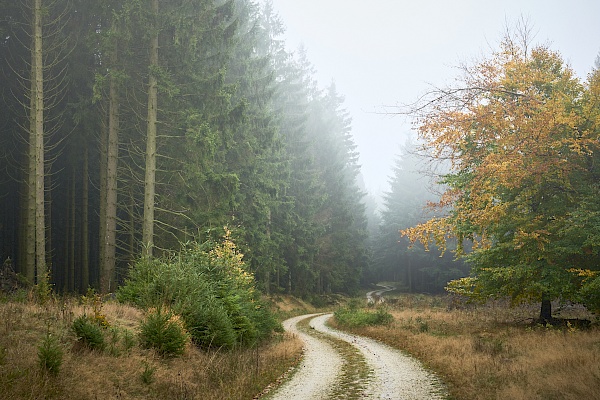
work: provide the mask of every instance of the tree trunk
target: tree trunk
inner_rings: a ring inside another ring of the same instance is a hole
[[[108,127],[107,159],[106,182],[106,214],[103,222],[106,226],[104,233],[104,255],[103,263],[101,267],[100,291],[105,294],[110,292],[114,287],[114,278],[116,259],[116,231],[117,209],[117,178],[118,156],[119,114],[119,98],[116,77],[111,73],[109,87],[109,104]],[[116,45],[112,56],[114,65],[116,58]]]
[[[142,228],[143,254],[146,257],[152,257],[154,231],[155,196],[156,152],[157,120],[157,88],[158,84],[155,70],[158,66],[159,34],[157,21],[159,9],[158,0],[152,0],[152,8],[154,20],[152,37],[150,44],[150,61],[148,91],[146,156],[145,177],[144,205],[143,224]]]
[[[47,276],[46,263],[45,238],[45,204],[44,200],[45,190],[44,179],[45,175],[44,164],[44,112],[43,67],[42,26],[42,0],[35,0],[34,13],[34,46],[33,79],[35,83],[35,110],[35,132],[35,236],[35,247],[37,275],[37,279],[39,283],[46,283]]]
[[[83,169],[82,188],[82,215],[81,219],[82,231],[81,254],[82,260],[80,285],[81,283],[81,291],[85,292],[89,285],[89,209],[88,211],[89,203],[89,155],[87,146],[84,151]]]
[[[35,243],[36,227],[35,223],[36,219],[36,138],[35,134],[36,130],[35,114],[36,100],[35,92],[36,90],[34,75],[35,67],[35,62],[34,47],[32,42],[32,48],[31,53],[32,64],[30,96],[30,121],[28,164],[27,191],[27,211],[24,217],[25,223],[25,239],[24,244],[25,248],[23,273],[31,284],[35,283]]]
[[[75,262],[76,222],[75,217],[76,219],[76,208],[75,204],[76,198],[75,194],[76,188],[75,180],[76,176],[75,168],[73,168],[72,174],[73,174],[72,178],[70,194],[70,217],[69,215],[70,223],[70,230],[69,237],[70,235],[69,248],[69,273],[68,288],[71,293],[75,290]]]
[[[540,312],[540,320],[543,324],[544,323],[552,322],[553,318],[552,317],[552,307],[551,300],[545,297],[545,295],[542,295],[541,307]]]
[[[108,129],[107,124],[103,123],[102,124],[100,132],[99,150],[100,154],[99,167],[99,220],[99,230],[98,234],[99,242],[99,276],[101,282],[104,275],[106,252],[106,237],[107,195],[107,171],[108,137]]]

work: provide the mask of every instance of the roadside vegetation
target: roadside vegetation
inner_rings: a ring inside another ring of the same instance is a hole
[[[0,294],[0,391],[2,399],[89,399],[106,398],[151,399],[253,399],[296,363],[301,353],[301,344],[297,339],[284,335],[275,314],[256,289],[253,275],[249,273],[235,244],[226,233],[222,240],[188,244],[179,252],[160,258],[142,258],[132,266],[128,279],[115,296],[102,296],[91,289],[83,296],[60,296],[53,293],[49,285],[41,285],[13,290],[11,294]],[[11,280],[9,287],[18,287],[17,280]]]
[[[478,306],[453,302],[451,297],[416,295],[387,296],[386,309],[393,317],[393,321],[383,325],[362,324],[353,328],[338,323],[337,327],[358,334],[374,338],[394,347],[404,350],[417,358],[439,375],[446,383],[452,398],[464,400],[477,399],[511,399],[515,400],[550,399],[600,399],[600,339],[600,332],[596,318],[580,307],[555,305],[556,316],[564,319],[564,326],[543,325],[535,323],[538,304],[510,308],[507,302],[498,301]],[[592,324],[584,328],[577,324],[577,319],[592,319]]]
[[[251,399],[276,380],[298,361],[302,344],[296,339],[283,334],[276,334],[270,341],[247,347],[202,349],[187,342],[180,356],[166,356],[165,347],[143,346],[141,333],[146,314],[140,309],[113,301],[102,302],[99,296],[67,297],[53,297],[43,305],[35,301],[24,291],[10,297],[0,297],[0,392],[3,400],[43,399],[78,400],[106,398],[134,399]],[[104,326],[95,321],[104,321]]]

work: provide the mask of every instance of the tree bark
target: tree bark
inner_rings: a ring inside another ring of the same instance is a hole
[[[553,318],[552,317],[552,307],[551,300],[546,297],[543,294],[542,297],[540,312],[540,321],[544,323],[552,322]]]
[[[107,124],[103,123],[100,130],[99,150],[100,154],[99,167],[99,195],[100,199],[99,208],[99,230],[98,234],[99,242],[99,276],[101,283],[104,275],[106,252],[106,226],[107,204],[107,177],[108,131]]]
[[[47,276],[45,242],[45,189],[44,180],[45,176],[44,161],[44,116],[43,65],[42,22],[42,0],[35,0],[34,13],[34,49],[33,76],[35,91],[35,113],[35,236],[35,245],[37,276],[38,283],[46,283]]]
[[[87,290],[89,283],[89,209],[88,211],[89,203],[89,151],[87,147],[84,150],[82,187],[82,215],[81,219],[82,229],[81,255],[82,259],[80,285],[81,283],[81,292]]]
[[[105,294],[110,292],[114,287],[114,279],[116,259],[116,231],[117,209],[117,178],[118,156],[119,114],[119,95],[117,85],[117,78],[111,73],[109,87],[108,137],[107,148],[106,189],[106,212],[104,224],[105,224],[104,237],[104,252],[103,263],[101,267],[100,291]],[[111,56],[113,68],[116,63],[116,54],[117,50],[116,45]]]
[[[70,230],[69,237],[70,235],[69,248],[69,257],[68,290],[72,292],[75,290],[75,266],[76,222],[76,198],[75,194],[76,190],[76,176],[75,167],[73,167],[72,175],[72,179],[70,193],[70,217],[69,215],[70,223]]]
[[[147,122],[146,156],[145,177],[144,208],[142,232],[143,250],[144,257],[151,257],[152,253],[154,233],[155,196],[156,152],[157,120],[157,90],[158,84],[154,69],[158,68],[159,34],[157,19],[159,10],[158,0],[152,0],[152,8],[154,20],[152,37],[150,43],[150,61],[148,91]]]

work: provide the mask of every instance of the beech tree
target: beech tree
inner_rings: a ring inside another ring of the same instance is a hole
[[[527,32],[524,28],[517,36],[507,35],[500,48],[492,57],[472,67],[465,67],[461,86],[435,92],[418,111],[418,132],[433,158],[450,161],[451,171],[441,179],[448,187],[437,207],[452,207],[447,216],[433,218],[424,223],[402,231],[412,241],[421,241],[425,246],[433,240],[443,252],[448,237],[456,237],[460,245],[465,240],[473,241],[474,248],[466,257],[472,266],[471,277],[452,281],[449,290],[483,299],[510,296],[515,302],[536,300],[542,303],[540,319],[551,321],[551,299],[579,300],[582,277],[595,274],[579,259],[590,236],[580,229],[578,243],[566,243],[574,239],[565,234],[572,227],[572,219],[584,194],[581,182],[593,180],[587,160],[597,147],[597,132],[590,128],[582,101],[586,89],[558,54],[543,46],[529,49]],[[595,255],[598,251],[596,239],[589,250]],[[465,255],[459,245],[458,254]]]

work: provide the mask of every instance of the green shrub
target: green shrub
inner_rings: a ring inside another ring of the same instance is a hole
[[[105,346],[104,335],[103,329],[89,317],[84,314],[75,319],[72,324],[72,329],[78,341],[88,348],[94,350],[103,350]]]
[[[334,314],[334,316],[339,324],[349,328],[355,328],[367,326],[384,325],[388,325],[393,321],[393,317],[381,306],[374,311],[357,308],[352,304],[349,306],[338,309]]]
[[[271,334],[275,330],[281,330],[281,326],[270,311],[261,301],[260,294],[256,289],[253,275],[248,272],[242,260],[242,256],[227,233],[221,242],[210,241],[183,245],[180,252],[163,258],[141,259],[130,269],[128,278],[117,294],[118,300],[132,303],[143,308],[157,308],[167,305],[171,311],[182,317],[185,326],[195,344],[201,347],[232,347],[239,344],[251,345]]]
[[[140,325],[140,346],[147,348],[154,348],[160,354],[164,356],[177,356],[183,354],[188,340],[188,335],[181,320],[177,315],[170,312],[163,312],[160,308],[150,310]]]
[[[48,332],[38,347],[38,359],[40,368],[54,375],[58,375],[63,359],[63,350],[57,338]]]
[[[148,385],[152,383],[155,379],[154,374],[156,370],[156,368],[145,362],[144,363],[144,369],[141,374],[141,379],[144,384]]]

